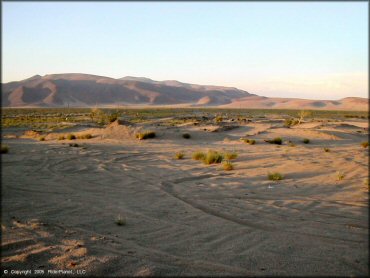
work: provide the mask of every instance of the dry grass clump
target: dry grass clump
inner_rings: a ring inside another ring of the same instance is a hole
[[[361,145],[363,148],[367,148],[368,146],[368,142],[362,142]]]
[[[39,141],[45,141],[45,136],[41,136],[40,138],[39,136]]]
[[[223,117],[221,116],[217,116],[215,119],[216,122],[218,123],[223,121]]]
[[[310,142],[311,141],[307,138],[303,139],[303,141],[304,144],[309,144]]]
[[[244,143],[249,143],[247,144],[254,145],[256,142],[256,140],[252,139],[248,139],[245,138],[241,139]]]
[[[284,175],[280,173],[276,172],[272,173],[268,173],[268,179],[271,180],[276,181],[284,179]]]
[[[203,160],[204,164],[210,165],[211,164],[221,163],[223,159],[224,158],[222,154],[217,152],[218,151],[209,150],[211,151],[208,151]]]
[[[9,152],[9,147],[6,145],[1,145],[1,154],[5,154]]]
[[[224,154],[223,152],[223,157],[224,155],[225,159],[229,160],[236,159],[238,156],[239,155],[235,152],[225,152]]]
[[[182,133],[182,137],[185,139],[190,139],[191,137],[192,136],[188,133],[184,133],[183,135]]]
[[[324,148],[325,153],[326,152],[330,152],[330,149],[328,148]]]
[[[185,155],[184,152],[180,152],[182,151],[178,152],[175,154],[175,158],[178,159],[183,159]]]
[[[126,218],[120,215],[119,214],[115,220],[115,222],[118,226],[122,226],[126,224]]]
[[[286,119],[284,123],[284,127],[286,127],[290,128],[290,127],[298,124],[299,122],[299,120],[292,118],[288,118],[290,119]]]
[[[66,138],[69,140],[75,140],[76,138],[77,137],[73,134],[68,134]]]
[[[343,172],[339,171],[336,173],[337,177],[338,182],[339,181],[344,179],[345,175]]]
[[[60,135],[58,138],[58,140],[65,140],[65,139],[64,135]]]
[[[288,142],[288,146],[293,147],[295,147],[297,145],[295,144],[290,140]]]
[[[222,165],[222,166],[225,171],[229,171],[234,169],[233,164],[228,160],[227,160],[223,162]]]
[[[265,142],[267,142],[271,144],[275,144],[280,145],[282,144],[282,138],[278,137],[276,138],[275,138],[271,140],[265,140]]]
[[[83,134],[76,137],[79,139],[91,139],[92,137],[92,135],[90,134]]]
[[[195,160],[203,160],[205,158],[206,154],[204,152],[198,151],[194,153],[193,152],[192,158]]]
[[[147,131],[139,133],[136,134],[136,138],[140,139],[138,140],[143,140],[153,138],[155,138],[156,135],[155,132],[151,131]]]

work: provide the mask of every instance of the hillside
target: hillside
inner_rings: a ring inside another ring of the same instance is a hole
[[[94,75],[73,73],[53,74],[42,76],[36,75],[24,80],[6,83],[2,84],[2,107],[86,107],[97,106],[106,107],[119,105],[124,106],[184,106],[191,107],[204,106],[236,108],[261,108],[310,109],[359,110],[368,110],[368,99],[350,97],[339,100],[312,100],[293,98],[271,98],[258,96],[236,88],[206,85],[200,85],[184,83],[174,80],[156,81],[143,77],[135,77],[129,76],[118,79]]]

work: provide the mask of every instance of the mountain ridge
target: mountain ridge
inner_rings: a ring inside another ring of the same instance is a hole
[[[359,110],[364,111],[368,110],[368,98],[348,97],[338,100],[314,100],[295,98],[276,98],[260,96],[232,87],[184,83],[176,80],[157,81],[144,77],[127,76],[117,79],[109,77],[82,73],[66,73],[64,74],[48,74],[43,76],[35,75],[24,80],[2,83],[2,107],[88,107],[95,106],[108,107],[117,105],[132,106],[161,106],[196,107],[245,108],[305,109],[350,110]]]

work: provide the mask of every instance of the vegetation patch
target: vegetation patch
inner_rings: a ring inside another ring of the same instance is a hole
[[[235,152],[225,152],[223,155],[225,159],[229,160],[236,159],[238,156],[239,155]]]
[[[256,140],[252,139],[242,138],[241,140],[245,143],[252,145],[254,145],[256,142]]]
[[[203,160],[204,164],[210,165],[211,164],[221,163],[223,159],[224,158],[222,154],[217,152],[218,151],[209,150],[211,151],[208,151]]]
[[[90,134],[83,134],[76,137],[79,139],[91,139],[92,137],[92,135]]]
[[[195,160],[203,160],[206,156],[206,154],[204,152],[198,151],[194,153],[193,152],[192,158]]]
[[[75,140],[76,138],[77,137],[73,134],[68,134],[66,138],[69,140]]]
[[[345,174],[343,172],[339,171],[336,173],[337,179],[338,181],[343,180],[345,178]]]
[[[299,122],[299,120],[292,118],[288,118],[290,119],[286,119],[284,123],[284,127],[290,128],[290,127],[298,124]]]
[[[303,140],[304,145],[305,144],[309,144],[310,142],[310,140],[306,138],[304,139]]]
[[[138,140],[142,140],[149,139],[157,137],[156,136],[155,132],[151,131],[147,131],[139,133],[136,134],[136,138],[140,139]]]
[[[175,154],[175,158],[178,159],[183,159],[185,155],[184,152],[180,152],[182,151],[178,152]]]
[[[191,137],[192,136],[188,133],[184,133],[183,135],[182,133],[182,137],[185,139],[190,139]]]
[[[283,141],[282,142],[282,138],[278,137],[276,138],[275,138],[271,140],[265,140],[265,142],[269,142],[267,143],[281,145]]]
[[[362,142],[361,145],[363,148],[367,148],[368,146],[368,142]]]
[[[284,179],[284,175],[278,172],[273,172],[275,173],[268,173],[268,179],[274,181],[276,181]]]
[[[9,152],[9,147],[6,145],[1,145],[1,154],[5,154]]]
[[[126,225],[126,219],[122,216],[120,215],[119,214],[115,220],[116,225],[121,226]]]
[[[58,140],[65,140],[65,136],[64,135],[60,135],[58,138]]]
[[[231,162],[228,160],[227,160],[222,163],[222,167],[225,171],[229,171],[234,169],[232,162]]]
[[[39,141],[45,141],[45,136],[41,136],[40,138],[39,136]]]
[[[326,152],[330,152],[330,149],[328,148],[324,148],[325,153]]]

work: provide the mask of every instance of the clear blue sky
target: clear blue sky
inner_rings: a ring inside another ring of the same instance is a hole
[[[201,2],[153,2],[80,2],[76,3],[66,2],[3,2],[2,52],[3,82],[25,79],[36,74],[77,72],[101,75],[117,78],[129,75],[146,77],[158,80],[176,79],[183,82],[232,86],[265,96],[296,97],[323,99],[337,99],[347,96],[368,97],[368,2],[260,2]]]

